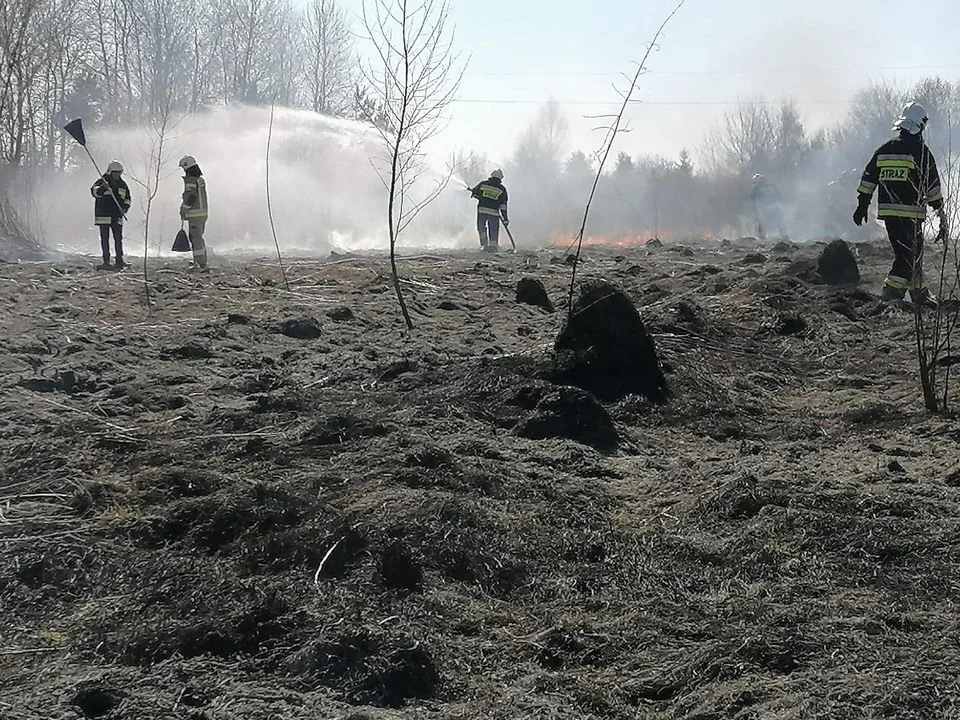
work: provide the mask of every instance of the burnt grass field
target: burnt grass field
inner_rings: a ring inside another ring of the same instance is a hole
[[[187,272],[178,262],[151,268],[153,307],[147,312],[139,270],[99,273],[83,261],[0,266],[0,716],[6,720],[95,718],[122,719],[648,718],[653,719],[960,718],[960,464],[960,426],[923,412],[916,376],[911,312],[879,303],[878,291],[890,258],[886,244],[855,244],[863,277],[859,286],[826,286],[815,271],[820,245],[798,247],[744,242],[585,250],[579,277],[612,280],[633,300],[656,344],[671,395],[664,405],[637,395],[606,401],[556,384],[550,355],[566,314],[569,273],[562,249],[513,255],[427,254],[400,262],[416,330],[405,333],[384,258],[343,256],[289,263],[290,292],[271,263],[221,259],[206,273]],[[555,311],[516,301],[522,278],[542,280]]]

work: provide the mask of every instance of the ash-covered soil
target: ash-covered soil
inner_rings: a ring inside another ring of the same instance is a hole
[[[552,384],[550,353],[565,316],[570,268],[562,251],[510,255],[427,255],[400,262],[416,330],[405,333],[383,257],[351,257],[291,264],[289,292],[271,263],[223,263],[203,274],[172,265],[151,269],[155,306],[147,313],[139,270],[103,274],[78,263],[0,265],[0,466],[0,718],[36,719],[559,718],[918,718],[960,718],[959,426],[923,413],[916,380],[911,312],[880,305],[877,294],[890,257],[886,245],[859,245],[861,286],[831,287],[817,282],[816,247],[729,245],[586,249],[579,277],[616,281],[636,304],[656,344],[671,397],[662,405],[638,396],[604,401]],[[516,301],[517,282],[526,277],[542,281],[555,311]]]

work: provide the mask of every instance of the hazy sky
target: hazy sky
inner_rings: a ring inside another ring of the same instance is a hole
[[[617,149],[674,156],[685,146],[695,150],[707,129],[738,99],[761,95],[773,100],[793,98],[813,128],[844,115],[851,94],[870,80],[912,81],[933,74],[960,80],[960,16],[954,2],[905,3],[892,0],[688,0],[666,29],[634,96],[644,102],[628,109],[630,133],[619,137]],[[627,84],[618,74],[632,72],[660,23],[676,5],[678,0],[518,0],[497,3],[451,0],[457,46],[470,61],[443,140],[446,145],[485,152],[496,163],[510,155],[519,134],[550,96],[562,102],[571,126],[571,148],[595,149],[603,135],[590,129],[601,122],[583,117],[617,110],[618,95],[610,83]],[[358,13],[362,0],[341,0],[349,12]]]

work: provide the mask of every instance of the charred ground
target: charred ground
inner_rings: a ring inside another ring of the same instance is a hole
[[[958,718],[960,635],[957,622],[960,498],[956,424],[924,415],[918,398],[910,313],[881,305],[875,293],[889,258],[884,245],[858,245],[862,286],[831,287],[818,282],[817,247],[727,245],[589,250],[579,274],[619,282],[640,310],[663,362],[671,398],[662,406],[637,395],[604,403],[616,444],[551,437],[554,426],[535,415],[592,400],[551,384],[549,351],[561,327],[569,269],[561,252],[505,256],[426,256],[402,262],[417,331],[405,336],[382,258],[294,263],[289,293],[270,264],[223,264],[202,275],[162,266],[153,277],[156,306],[147,314],[137,273],[103,274],[76,262],[0,267],[3,378],[0,496],[0,716],[7,718],[614,718]],[[556,310],[516,301],[521,278],[541,280]]]

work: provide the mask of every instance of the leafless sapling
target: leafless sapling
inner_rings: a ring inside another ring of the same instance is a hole
[[[403,294],[396,261],[396,243],[398,237],[427,205],[437,198],[449,182],[450,174],[435,180],[430,188],[415,195],[427,169],[425,145],[442,130],[444,111],[451,103],[462,79],[464,66],[453,51],[453,32],[449,25],[450,8],[448,0],[365,0],[363,6],[363,22],[373,49],[373,59],[364,69],[365,79],[375,100],[366,106],[377,107],[383,114],[378,123],[374,117],[366,117],[379,130],[386,156],[371,160],[387,192],[387,217],[390,261],[393,283],[407,328],[412,329],[413,325]]]
[[[271,105],[265,160],[265,184],[268,218],[275,246],[278,259],[278,263],[284,283],[285,289],[289,292],[290,288],[284,264],[276,230],[272,209],[270,186],[270,154],[273,131],[275,109],[275,105]]]
[[[944,414],[950,412],[950,388],[952,367],[960,363],[960,350],[957,336],[960,325],[960,240],[954,231],[952,238],[948,228],[956,229],[960,214],[960,187],[957,182],[960,171],[952,146],[952,122],[948,115],[946,163],[940,170],[946,227],[938,227],[938,250],[932,278],[938,300],[934,308],[926,308],[917,298],[913,298],[915,338],[919,377],[925,408],[931,413]],[[916,243],[914,259],[914,286],[923,280],[923,243]]]
[[[612,122],[606,129],[605,139],[598,154],[599,162],[591,189],[586,203],[581,225],[575,241],[576,246],[575,261],[572,265],[571,276],[568,298],[568,318],[573,316],[573,299],[575,287],[576,272],[580,257],[590,211],[604,167],[613,147],[615,140],[622,130],[623,118],[639,79],[646,69],[645,65],[666,26],[685,4],[685,0],[681,0],[661,24],[651,40],[643,57],[630,81],[629,87],[622,93],[623,101],[618,113],[611,118]]]
[[[148,271],[148,261],[149,241],[153,203],[158,193],[162,174],[167,162],[165,151],[168,138],[176,123],[171,121],[170,99],[160,107],[151,127],[152,137],[146,164],[146,170],[143,180],[131,173],[131,177],[145,192],[144,211],[144,238],[143,245],[144,253],[142,269],[147,308],[151,308],[151,298]]]

